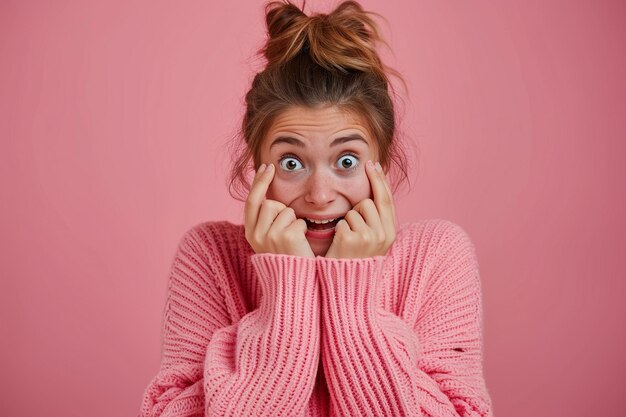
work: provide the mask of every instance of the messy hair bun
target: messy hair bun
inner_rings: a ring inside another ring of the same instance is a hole
[[[376,22],[371,18],[374,13],[365,11],[357,1],[344,1],[328,14],[316,14],[308,16],[294,4],[287,0],[269,2],[265,8],[268,39],[260,52],[266,60],[265,69],[256,75],[246,96],[246,110],[242,124],[241,132],[246,144],[234,162],[230,179],[230,192],[236,198],[244,201],[250,188],[246,174],[260,165],[260,151],[263,138],[278,114],[292,106],[317,107],[325,105],[333,105],[363,117],[378,143],[380,164],[387,170],[393,166],[398,169],[399,178],[395,178],[393,169],[391,178],[394,188],[403,180],[408,180],[405,157],[400,144],[395,138],[395,114],[388,74],[395,75],[402,83],[402,77],[396,72],[383,64],[376,50],[379,43],[383,43]]]
[[[283,64],[306,49],[314,62],[327,70],[338,70],[345,73],[351,70],[372,72],[384,77],[384,68],[374,46],[381,41],[376,24],[356,1],[347,1],[341,4],[331,13],[327,15],[320,14],[309,17],[294,5],[275,1],[266,5],[266,20],[269,36],[267,44],[263,51],[269,67]]]

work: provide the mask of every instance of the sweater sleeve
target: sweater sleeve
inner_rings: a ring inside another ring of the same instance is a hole
[[[471,243],[461,228],[451,228],[444,239],[452,240],[449,250],[442,253],[437,274],[427,287],[427,301],[417,323],[409,323],[379,306],[377,301],[385,256],[360,259],[329,259],[318,257],[322,303],[322,358],[331,396],[332,415],[351,416],[409,416],[432,417],[455,416],[491,416],[491,406],[482,375],[481,293],[477,265]]]
[[[259,276],[262,292],[259,308],[243,317],[238,324],[219,330],[211,341],[208,349],[204,374],[206,381],[207,416],[269,416],[300,415],[304,413],[314,387],[320,355],[319,288],[315,278],[315,259],[285,255],[255,254],[252,259]]]
[[[261,294],[258,308],[245,315],[235,323],[231,323],[216,275],[226,271],[211,255],[211,251],[204,251],[205,260],[190,234],[182,242],[176,255],[170,275],[164,319],[163,352],[160,370],[145,390],[140,417],[217,416],[269,415],[302,414],[310,397],[316,377],[320,351],[319,304],[319,288],[316,282],[314,259],[283,255],[252,254],[252,265],[258,276]]]

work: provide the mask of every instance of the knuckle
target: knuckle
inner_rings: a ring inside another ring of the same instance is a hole
[[[279,235],[272,231],[269,231],[265,237],[265,240],[271,244],[274,245],[279,241]]]
[[[257,244],[260,244],[262,241],[263,243],[263,237],[260,232],[254,232],[252,236],[252,240]]]
[[[352,234],[344,233],[342,233],[340,237],[339,237],[342,242],[347,244],[348,243],[352,243],[353,239],[354,239]]]
[[[269,199],[265,200],[268,201],[268,207],[269,207],[278,212],[282,211],[286,206],[283,204],[277,201]]]
[[[265,213],[272,212],[273,212],[276,210],[275,206],[271,200],[267,199],[261,203],[261,211]]]
[[[286,243],[290,245],[296,243],[297,241],[297,235],[294,233],[290,231],[291,232],[287,232],[284,236],[285,240]]]

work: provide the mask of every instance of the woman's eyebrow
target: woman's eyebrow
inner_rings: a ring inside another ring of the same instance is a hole
[[[336,145],[345,143],[350,141],[359,140],[363,142],[367,145],[369,145],[367,141],[359,134],[355,133],[344,137],[340,137],[333,140],[330,145],[331,147]]]
[[[274,140],[270,146],[270,150],[274,145],[281,143],[286,143],[303,148],[306,147],[305,143],[296,138],[284,136],[280,136]],[[359,134],[352,134],[347,136],[337,138],[332,141],[330,145],[331,147],[348,142],[356,140],[359,140],[363,142],[367,145],[369,145],[367,141]]]
[[[292,137],[280,136],[274,140],[270,146],[270,150],[274,145],[276,145],[280,143],[286,143],[294,145],[303,148],[307,146],[301,141],[297,139]]]

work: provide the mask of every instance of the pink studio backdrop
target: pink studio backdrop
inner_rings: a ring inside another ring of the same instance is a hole
[[[0,416],[136,416],[145,387],[158,370],[166,280],[177,243],[187,229],[201,221],[224,219],[241,223],[243,206],[228,195],[226,185],[227,141],[236,131],[242,112],[243,96],[259,61],[252,56],[264,37],[261,0],[236,2],[92,1],[1,1],[0,6],[0,78],[1,288],[1,358]],[[412,171],[412,187],[396,199],[401,223],[438,216],[461,224],[477,247],[484,293],[485,374],[497,417],[617,415],[623,409],[625,336],[626,174],[624,167],[626,88],[626,4],[621,1],[525,1],[362,1],[365,7],[385,15],[389,24],[382,29],[394,52],[386,61],[405,75],[409,89],[401,128],[419,150],[419,168]],[[309,1],[308,7],[324,11],[337,2]]]

